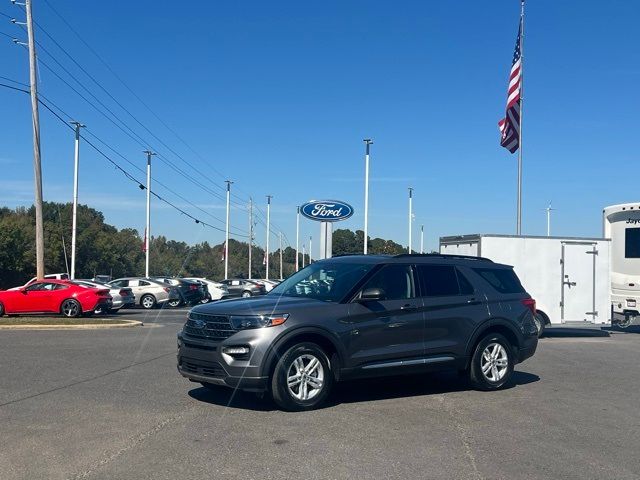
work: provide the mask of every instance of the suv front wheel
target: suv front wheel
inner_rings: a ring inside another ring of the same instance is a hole
[[[514,367],[514,358],[511,345],[503,335],[497,333],[493,333],[484,337],[477,345],[472,358],[470,368],[470,379],[472,384],[477,388],[481,390],[495,390],[500,388],[507,384],[512,375]]]
[[[273,399],[277,405],[286,410],[295,411],[311,410],[317,408],[328,398],[333,382],[333,376],[329,359],[323,350],[316,344],[306,342],[294,345],[287,350],[277,363],[271,381],[271,390]]]

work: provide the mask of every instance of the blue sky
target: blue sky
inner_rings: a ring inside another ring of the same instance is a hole
[[[427,247],[436,248],[439,235],[478,233],[515,233],[516,157],[500,147],[496,123],[504,111],[507,83],[518,23],[519,1],[513,0],[438,2],[434,1],[321,1],[176,2],[143,0],[135,2],[81,2],[48,0],[135,94],[128,89],[78,40],[44,0],[34,0],[35,20],[135,117],[135,121],[73,64],[41,30],[36,39],[94,95],[144,140],[144,145],[124,134],[40,64],[40,91],[130,161],[144,169],[143,145],[149,146],[206,188],[184,178],[159,159],[154,159],[153,176],[203,210],[198,210],[156,184],[154,190],[195,216],[223,228],[225,178],[233,179],[234,205],[231,222],[236,232],[249,229],[245,204],[251,195],[264,212],[267,194],[273,194],[272,220],[295,244],[295,206],[313,198],[338,198],[354,205],[355,216],[337,226],[362,229],[364,154],[363,138],[372,137],[370,234],[407,244],[407,187],[414,187],[414,248],[424,223]],[[527,5],[524,78],[524,234],[545,234],[545,206],[553,200],[553,234],[577,236],[600,236],[602,206],[639,200],[637,147],[640,68],[635,33],[640,4],[621,0],[608,2],[535,0]],[[0,206],[30,205],[34,196],[29,96],[0,87]],[[144,193],[87,146],[82,145],[80,201],[103,211],[110,224],[144,229]],[[46,201],[72,200],[73,133],[41,108],[44,193]],[[152,232],[188,242],[222,242],[224,233],[200,226],[156,201],[153,206]],[[22,82],[28,82],[27,52],[0,34],[0,75]],[[42,48],[39,59],[89,97]],[[0,14],[0,32],[24,39],[25,33]],[[23,12],[7,0],[1,0],[0,13],[23,19]],[[303,219],[300,228],[305,239],[319,234],[319,225]],[[115,154],[111,156],[140,179],[145,177]],[[257,243],[264,244],[265,228],[257,225]],[[151,107],[153,114],[135,96]]]

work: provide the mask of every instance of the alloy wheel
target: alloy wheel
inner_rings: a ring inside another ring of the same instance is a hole
[[[297,399],[304,401],[312,399],[320,393],[324,385],[324,369],[319,359],[315,356],[311,354],[304,354],[295,358],[288,369],[287,378],[287,387],[290,394]]]
[[[63,302],[61,310],[64,316],[69,317],[74,317],[78,316],[79,312],[79,304],[73,300],[67,300]]]
[[[509,365],[509,360],[507,352],[502,344],[495,342],[491,342],[483,351],[480,363],[481,370],[486,379],[492,382],[499,382],[507,373]]]

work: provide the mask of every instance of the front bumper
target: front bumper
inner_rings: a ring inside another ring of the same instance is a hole
[[[216,343],[201,341],[178,334],[177,369],[182,376],[192,381],[229,387],[243,390],[261,392],[267,390],[269,377],[261,376],[259,365],[254,364],[255,354],[251,358],[237,360],[223,353],[224,342]]]

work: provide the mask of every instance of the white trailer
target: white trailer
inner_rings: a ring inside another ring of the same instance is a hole
[[[620,321],[622,326],[637,322],[640,304],[640,203],[629,203],[606,207],[603,211],[603,236],[611,240],[611,299],[613,312],[624,316],[624,320]]]
[[[489,234],[479,235],[471,235],[440,237],[440,253],[479,256],[485,257],[499,263],[512,265],[523,285],[536,301],[538,310],[547,324],[576,323],[611,324],[611,311],[609,291],[610,277],[610,241],[602,238],[581,238],[493,235]]]

